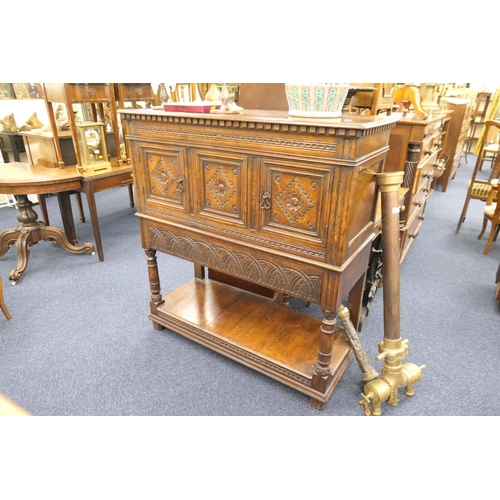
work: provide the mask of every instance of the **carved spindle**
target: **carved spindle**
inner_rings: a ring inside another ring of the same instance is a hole
[[[319,342],[318,356],[316,372],[320,377],[327,377],[331,374],[330,365],[332,352],[333,338],[337,321],[335,314],[329,311],[324,311],[322,319],[321,332]]]
[[[153,313],[158,306],[164,302],[161,295],[161,289],[158,268],[156,254],[156,250],[149,249],[145,249],[147,261],[148,273],[150,286],[151,296],[151,309]]]

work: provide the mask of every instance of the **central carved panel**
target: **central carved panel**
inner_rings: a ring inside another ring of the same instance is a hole
[[[296,224],[296,222],[303,218],[314,206],[314,204],[309,197],[297,178],[294,178],[283,190],[276,198],[276,200],[288,219],[292,226]]]
[[[175,180],[174,174],[165,161],[162,156],[152,170],[151,176],[159,190],[163,195],[163,196],[167,196]],[[156,192],[153,185],[152,191]]]
[[[247,172],[247,157],[233,154],[215,156],[205,150],[196,153],[199,176],[203,182],[199,184],[200,189],[197,193],[198,214],[218,222],[226,222],[232,225],[246,226],[247,210],[247,189],[245,180]]]
[[[219,167],[214,174],[209,180],[207,184],[207,189],[211,192],[220,208],[224,208],[225,205],[233,198],[236,193],[236,188],[229,177],[224,171],[222,167]]]

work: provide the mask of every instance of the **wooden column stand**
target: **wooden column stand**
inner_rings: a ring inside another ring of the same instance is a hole
[[[402,360],[408,355],[408,340],[401,340],[400,333],[400,274],[399,251],[399,189],[403,179],[403,172],[384,172],[377,174],[377,184],[381,192],[382,214],[383,269],[384,275],[383,293],[384,305],[384,340],[377,345],[380,353],[375,359],[385,361],[379,378],[370,382],[365,385],[360,404],[364,406],[366,415],[381,415],[381,403],[386,401],[391,405],[396,406],[399,400],[398,393],[398,387],[406,387],[405,394],[412,397],[414,384],[421,379],[423,369],[425,365],[419,367],[411,363],[402,364]]]
[[[384,338],[388,340],[396,340],[400,338],[400,267],[399,258],[400,254],[399,241],[399,188],[403,180],[404,172],[388,172],[377,175],[377,181],[381,194],[382,217],[383,269],[384,282],[383,286],[384,308]]]

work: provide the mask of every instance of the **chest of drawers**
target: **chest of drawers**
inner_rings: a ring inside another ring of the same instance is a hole
[[[373,238],[377,196],[375,173],[383,170],[390,133],[396,121],[394,117],[348,116],[334,120],[291,119],[285,111],[246,111],[240,115],[169,113],[158,110],[120,110],[125,137],[130,148],[142,242],[147,258],[151,291],[150,318],[157,329],[168,328],[309,395],[312,406],[323,408],[352,356],[348,340],[336,324],[336,312],[345,298],[355,317],[360,308],[365,276]],[[162,296],[156,254],[158,250],[195,263],[194,280]],[[321,319],[297,311],[287,305],[289,295],[319,304],[323,312]]]
[[[404,171],[403,187],[408,189],[404,201],[404,209],[400,214],[400,235],[401,253],[400,262],[402,263],[408,252],[414,240],[418,235],[425,217],[426,202],[432,191],[433,176],[436,163],[442,153],[452,112],[448,111],[431,115],[423,120],[413,113],[402,117],[392,131],[389,143],[390,147],[387,157],[385,171]]]
[[[453,112],[449,124],[444,145],[443,156],[446,160],[446,168],[440,177],[435,180],[440,184],[443,192],[447,190],[449,181],[455,177],[456,171],[459,168],[461,159],[465,149],[465,144],[467,140],[467,135],[471,124],[473,107],[472,103],[469,99],[447,98],[447,108]]]

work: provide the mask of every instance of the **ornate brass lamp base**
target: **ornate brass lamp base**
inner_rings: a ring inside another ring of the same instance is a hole
[[[381,404],[385,401],[392,406],[396,406],[399,401],[398,389],[401,387],[406,387],[405,394],[408,396],[414,396],[414,384],[421,380],[423,370],[425,365],[418,366],[413,363],[402,364],[402,360],[408,355],[408,340],[393,340],[385,339],[378,345],[380,354],[375,358],[380,361],[384,358],[384,364],[381,374],[378,379],[371,381],[364,386],[364,391],[361,395],[363,399],[359,402],[365,408],[365,415],[381,416]]]

